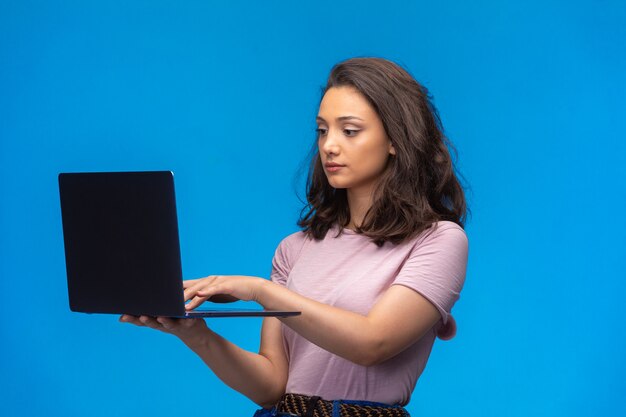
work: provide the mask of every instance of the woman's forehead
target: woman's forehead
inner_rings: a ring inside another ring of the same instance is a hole
[[[318,117],[326,121],[348,120],[350,116],[364,120],[377,117],[376,113],[367,100],[359,91],[352,87],[346,86],[340,87],[333,87],[326,91],[319,108]]]

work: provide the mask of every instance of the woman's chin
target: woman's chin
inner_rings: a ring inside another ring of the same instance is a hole
[[[330,186],[336,189],[343,189],[348,188],[351,186],[350,181],[348,181],[344,178],[339,177],[341,176],[335,175],[327,175],[327,180]]]
[[[349,186],[343,183],[336,181],[329,181],[330,186],[336,189],[344,189],[349,188]]]

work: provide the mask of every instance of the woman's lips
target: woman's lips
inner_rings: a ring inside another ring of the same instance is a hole
[[[332,172],[330,173],[336,172],[345,167],[346,166],[335,164],[328,164],[324,167],[326,167],[327,172]]]

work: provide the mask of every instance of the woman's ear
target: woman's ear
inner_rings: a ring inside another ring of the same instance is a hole
[[[390,144],[389,152],[390,154],[395,156],[396,155],[396,151],[394,147]]]

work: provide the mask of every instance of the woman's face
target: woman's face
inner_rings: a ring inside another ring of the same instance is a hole
[[[395,154],[395,150],[385,132],[381,119],[362,94],[352,87],[332,87],[325,94],[321,102],[317,119],[318,131],[318,147],[324,171],[331,186],[335,188],[344,188],[359,191],[371,192],[381,174],[384,170],[390,154]]]

